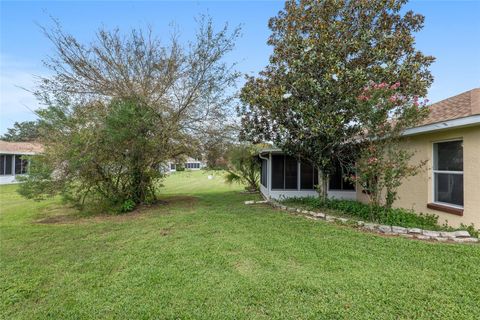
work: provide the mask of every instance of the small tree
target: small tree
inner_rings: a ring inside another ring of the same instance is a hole
[[[31,184],[25,184],[21,193],[33,198],[43,197],[45,189],[49,194],[60,193],[75,204],[81,203],[87,198],[94,199],[111,207],[149,202],[155,199],[155,187],[161,178],[160,167],[170,160],[199,150],[203,136],[214,128],[213,123],[226,123],[233,96],[226,91],[230,86],[234,86],[238,75],[224,60],[225,55],[232,50],[239,33],[239,29],[229,32],[227,26],[216,32],[211,19],[201,18],[194,42],[181,46],[175,33],[168,43],[163,43],[153,35],[151,30],[146,31],[135,29],[124,35],[118,29],[110,30],[100,29],[92,43],[81,43],[74,37],[64,32],[59,24],[44,32],[55,48],[55,53],[45,63],[52,73],[40,79],[35,93],[40,102],[47,107],[38,112],[42,133],[42,142],[45,148],[42,167],[52,172],[50,181],[30,174]],[[43,182],[51,182],[49,188],[42,188]]]
[[[260,171],[261,165],[258,156],[258,148],[249,144],[240,144],[232,147],[228,153],[228,158],[227,173],[225,178],[228,183],[236,182],[245,185],[245,189],[249,191],[258,191],[260,180]]]
[[[426,101],[419,102],[418,97],[409,98],[408,96],[402,95],[399,89],[400,83],[389,85],[385,83],[376,84],[372,82],[366,87],[358,98],[359,106],[358,120],[364,130],[359,134],[360,156],[356,164],[357,175],[352,177],[363,189],[368,196],[371,204],[378,205],[384,204],[389,209],[397,198],[397,189],[405,178],[416,175],[421,167],[425,165],[426,161],[422,161],[418,163],[412,163],[411,160],[415,152],[406,150],[402,146],[406,139],[402,135],[405,129],[418,125],[428,114],[428,109],[425,105]]]

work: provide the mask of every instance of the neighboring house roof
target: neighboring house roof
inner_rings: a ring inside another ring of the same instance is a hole
[[[429,116],[425,119],[421,125],[431,124],[450,120],[457,119],[480,114],[480,88],[476,88],[471,90],[440,101],[429,106],[430,112]]]
[[[11,142],[0,140],[0,153],[5,154],[35,154],[43,152],[43,147],[41,144],[32,142]]]

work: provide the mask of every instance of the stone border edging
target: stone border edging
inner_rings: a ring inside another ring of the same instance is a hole
[[[296,214],[302,215],[309,219],[322,220],[329,222],[336,222],[344,224],[351,223],[364,230],[371,231],[387,235],[399,236],[409,238],[421,240],[433,240],[441,242],[453,241],[459,243],[478,243],[480,239],[471,236],[468,231],[463,230],[450,232],[444,231],[439,231],[425,230],[418,228],[408,228],[397,226],[384,225],[340,217],[324,214],[326,213],[303,210],[298,208],[288,207],[275,201],[269,200],[256,201],[252,200],[250,201],[245,201],[245,205],[260,204],[269,204],[276,208]]]

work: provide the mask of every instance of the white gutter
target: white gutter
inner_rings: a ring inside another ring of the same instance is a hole
[[[408,136],[437,131],[442,130],[457,128],[471,126],[476,125],[480,125],[480,113],[479,115],[475,115],[462,118],[445,121],[413,128],[407,129],[403,132],[402,136]]]

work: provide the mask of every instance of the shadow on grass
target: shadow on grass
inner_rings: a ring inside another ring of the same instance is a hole
[[[77,224],[95,222],[102,222],[106,221],[119,222],[127,221],[146,217],[152,214],[171,214],[180,211],[190,212],[194,210],[198,202],[199,198],[194,196],[180,195],[161,197],[155,204],[147,205],[140,205],[134,210],[130,212],[118,214],[111,214],[99,212],[87,211],[82,211],[66,205],[56,204],[47,207],[38,215],[34,222],[40,224]]]

